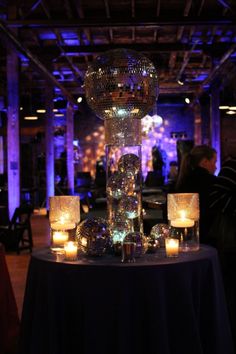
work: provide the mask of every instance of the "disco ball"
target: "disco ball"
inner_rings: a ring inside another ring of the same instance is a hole
[[[123,211],[128,219],[133,219],[137,217],[138,217],[139,202],[138,201],[137,196],[126,196],[120,201],[119,206],[120,210],[124,210]]]
[[[149,236],[146,239],[146,243],[147,251],[145,252],[150,253],[156,253],[157,251],[160,247],[158,241],[153,238]]]
[[[94,218],[86,219],[79,224],[77,228],[76,234],[76,238],[78,243],[79,249],[88,255],[95,256],[101,256],[106,250],[110,245],[110,233],[106,222],[103,218]]]
[[[109,177],[107,184],[107,194],[112,197],[116,199],[120,199],[123,196],[127,194],[129,187],[128,180],[126,175],[122,173],[116,173]]]
[[[141,54],[135,51],[127,49],[116,49],[107,52],[97,57],[94,62],[89,65],[85,77],[85,93],[87,101],[90,106],[100,118],[104,119],[117,118],[123,118],[128,116],[132,118],[143,118],[152,108],[158,97],[158,79],[157,72],[152,62],[147,58]]]
[[[111,235],[113,244],[115,244],[119,242],[123,242],[123,240],[127,234],[128,233],[130,232],[131,228],[131,226],[129,220],[117,216],[115,220],[111,223],[110,228]]]
[[[150,238],[154,240],[155,240],[159,247],[165,247],[165,238],[169,236],[170,230],[170,226],[167,224],[160,223],[162,224],[157,224],[152,227],[150,234]]]
[[[121,156],[118,162],[118,168],[121,172],[133,175],[136,175],[138,172],[140,168],[140,159],[137,155],[130,153],[129,154],[125,154]]]

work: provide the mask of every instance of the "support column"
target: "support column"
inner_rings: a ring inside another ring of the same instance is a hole
[[[19,71],[19,66],[17,53],[12,51],[11,49],[8,49],[7,60],[7,91],[8,99],[7,120],[8,118],[7,127],[7,162],[8,184],[8,202],[9,218],[11,218],[14,212],[15,208],[20,205],[20,149],[19,126]]]
[[[202,121],[201,110],[201,106],[199,102],[196,102],[194,105],[194,144],[197,145],[201,145],[202,143]]]
[[[220,101],[220,91],[219,82],[218,85],[214,84],[211,89],[211,93],[210,114],[210,136],[211,146],[216,149],[217,153],[217,168],[216,173],[217,175],[221,167],[221,134],[220,113],[219,107]]]
[[[54,135],[53,112],[53,87],[49,85],[47,85],[46,94],[46,100],[45,104],[46,110],[46,114],[45,118],[46,118],[45,126],[46,160],[46,209],[49,210],[49,198],[50,196],[54,196],[55,192],[55,187],[54,183],[55,179],[54,176],[55,172],[54,163]]]
[[[67,168],[68,186],[69,194],[73,195],[74,193],[74,153],[73,149],[74,131],[74,111],[72,106],[69,102],[67,106],[66,117],[66,140],[67,160]]]

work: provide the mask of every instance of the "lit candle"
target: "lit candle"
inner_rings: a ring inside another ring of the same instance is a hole
[[[165,241],[165,245],[166,253],[167,257],[177,257],[179,252],[179,241],[178,239],[170,238],[166,238]]]
[[[59,221],[61,222],[55,222],[51,223],[51,226],[50,224],[52,230],[63,231],[67,230],[71,230],[75,228],[75,223],[67,222]]]
[[[173,220],[171,220],[171,226],[174,227],[180,228],[193,227],[194,225],[194,220],[190,219],[191,218],[186,218],[186,212],[185,210],[181,210],[180,212],[179,210],[180,217]]]
[[[68,241],[69,235],[69,233],[65,231],[53,231],[53,236],[52,234],[53,240],[53,245],[55,246],[64,245],[64,243]]]
[[[68,241],[70,242],[66,242],[64,246],[65,255],[66,259],[72,261],[77,259],[77,250],[78,248],[76,243],[72,241]]]

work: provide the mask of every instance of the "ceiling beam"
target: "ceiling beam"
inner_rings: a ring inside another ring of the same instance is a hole
[[[67,98],[69,102],[76,106],[76,102],[74,98],[70,93],[70,92],[66,90],[64,86],[59,83],[55,78],[39,60],[26,48],[22,45],[14,34],[10,31],[9,30],[1,20],[0,23],[0,34],[6,39],[8,45],[9,41],[11,41],[10,42],[17,51],[17,52],[22,54],[26,57],[33,63],[36,68],[45,78],[47,80],[53,85],[57,87],[61,90],[61,94]]]
[[[80,19],[76,21],[70,20],[38,20],[34,19],[28,20],[29,19],[21,20],[8,20],[6,23],[8,27],[19,27],[30,28],[34,27],[41,28],[79,28],[104,27],[130,27],[134,26],[139,27],[145,26],[145,27],[168,26],[189,26],[196,25],[200,26],[207,25],[236,26],[236,17],[213,17],[209,16],[205,17],[201,16],[196,17],[188,16],[187,17],[183,16],[176,17],[166,16],[159,16],[161,17],[137,18],[124,18],[120,20],[113,18],[107,18],[105,17],[101,19]]]
[[[178,74],[176,78],[176,81],[180,80],[182,75],[184,74],[184,70],[185,70],[189,62],[190,58],[191,55],[195,48],[197,44],[197,43],[198,42],[194,43],[191,49],[191,50],[185,52],[184,57],[184,59],[182,65]]]
[[[219,72],[220,70],[233,53],[235,53],[236,51],[236,44],[235,44],[230,47],[230,48],[223,56],[219,62],[212,70],[202,84],[202,88],[208,84],[212,81],[213,81],[216,76]]]
[[[61,45],[61,49],[66,53],[76,54],[77,53],[81,54],[86,53],[100,53],[109,50],[120,48],[127,48],[139,51],[146,52],[169,52],[176,51],[180,52],[184,51],[193,51],[193,44],[186,44],[180,43],[174,42],[176,43],[144,43],[114,44],[90,45],[75,45],[71,46]],[[222,55],[233,43],[219,43],[208,44],[194,44],[194,52],[209,54],[213,54],[213,56]],[[56,43],[55,45],[45,46],[40,48],[36,46],[29,46],[29,49],[35,53],[40,54],[44,54],[45,50],[49,54],[58,54],[58,49]]]

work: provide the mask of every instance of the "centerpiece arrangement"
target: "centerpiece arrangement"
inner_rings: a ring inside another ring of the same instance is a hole
[[[79,215],[75,210],[79,202],[75,197],[51,197],[50,202],[50,218],[52,242],[52,248],[60,249],[64,247],[64,250],[67,260],[77,260],[77,248],[88,256],[100,256],[110,249],[111,243],[113,251],[122,255],[122,262],[132,262],[148,249],[149,253],[155,253],[158,248],[165,248],[167,257],[177,257],[179,252],[194,251],[199,250],[199,233],[198,229],[199,211],[199,202],[197,194],[169,194],[167,200],[169,226],[165,224],[158,224],[153,227],[149,236],[144,240],[143,235],[141,149],[141,119],[155,106],[158,95],[158,78],[156,69],[150,60],[144,56],[132,50],[124,49],[116,49],[105,53],[97,57],[88,67],[85,77],[85,90],[87,102],[100,119],[104,119],[106,148],[106,181],[107,211],[108,219],[98,218],[86,219],[77,226]],[[76,226],[76,234],[73,233]]]
[[[85,78],[85,90],[87,102],[97,115],[99,117],[105,121],[106,161],[106,171],[107,183],[106,187],[107,199],[108,223],[111,235],[113,246],[120,246],[128,235],[127,241],[130,243],[132,239],[129,234],[133,233],[134,237],[143,233],[142,208],[141,194],[142,186],[141,157],[141,120],[152,108],[156,102],[158,95],[158,78],[156,69],[150,60],[141,54],[132,50],[124,49],[115,49],[107,52],[97,57],[95,61],[89,65]]]

